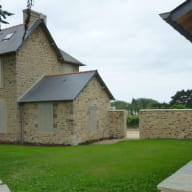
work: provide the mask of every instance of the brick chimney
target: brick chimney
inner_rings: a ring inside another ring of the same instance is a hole
[[[45,24],[47,23],[47,16],[41,13],[39,13],[35,11],[31,10],[31,15],[29,25],[33,23],[35,21],[41,19],[43,19]],[[27,9],[26,9],[24,10],[23,11],[23,22],[24,24],[27,16]]]

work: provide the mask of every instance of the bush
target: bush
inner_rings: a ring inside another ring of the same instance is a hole
[[[173,105],[169,108],[172,109],[187,109],[187,107],[185,105],[181,104],[177,104]]]
[[[139,117],[136,115],[128,115],[127,120],[127,127],[130,128],[138,128],[139,126]]]

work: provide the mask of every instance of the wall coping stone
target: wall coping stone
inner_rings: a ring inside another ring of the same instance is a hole
[[[192,111],[192,109],[143,109],[139,111],[142,112],[153,112],[157,111],[158,112],[171,111]]]
[[[192,161],[191,161],[188,163],[183,167],[166,179],[160,183],[160,184],[156,187],[163,192],[192,192]]]
[[[125,110],[109,110],[109,112],[128,112]]]

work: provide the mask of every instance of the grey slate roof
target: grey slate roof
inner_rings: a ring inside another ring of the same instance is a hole
[[[0,31],[0,55],[18,51],[20,47],[21,47],[23,43],[22,40],[24,32],[24,25],[21,24],[21,25],[14,26]],[[26,34],[25,39],[26,41],[29,37],[38,26],[41,25],[49,40],[51,45],[54,49],[58,57],[58,59],[64,62],[81,66],[84,66],[84,64],[79,61],[65,52],[58,48],[48,29],[43,21],[44,20],[38,20],[32,24],[29,28]],[[6,35],[11,34],[9,33],[14,33],[12,37],[8,40],[3,40]]]
[[[172,11],[160,14],[160,17],[164,20],[169,24],[176,30],[180,33],[190,41],[192,42],[192,36],[190,32],[185,29],[182,25],[177,22],[177,18],[178,19],[187,13],[191,12],[192,10],[192,0],[186,0],[186,1],[174,9]],[[189,23],[192,21],[188,21]]]
[[[112,95],[99,75],[97,71],[89,71],[85,72],[73,73],[66,74],[62,74],[49,76],[49,75],[45,76],[38,82],[36,84],[32,89],[27,92],[23,97],[18,100],[19,103],[34,102],[58,101],[70,101],[75,99],[85,87],[93,77],[96,77],[108,95],[110,99],[114,99],[113,95]]]
[[[0,55],[7,53],[13,52],[17,51],[20,46],[22,42],[22,38],[24,31],[23,25],[19,25],[17,26],[13,26],[15,27],[8,28],[4,30],[0,31]],[[15,33],[14,34],[9,40],[3,40],[6,35],[11,33]]]
[[[81,66],[84,66],[84,64],[83,64],[79,61],[67,53],[60,49],[60,51],[65,61],[67,61],[67,63],[71,63],[74,64],[75,63]]]

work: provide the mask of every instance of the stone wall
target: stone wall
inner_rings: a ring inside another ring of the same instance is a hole
[[[17,97],[20,97],[27,91],[43,76],[48,74],[52,74],[63,73],[64,71],[65,64],[60,62],[58,59],[53,47],[51,47],[50,43],[41,26],[39,26],[33,33],[29,38],[23,45],[21,49],[18,51],[16,61],[16,70],[17,92]],[[77,72],[78,68],[76,66],[72,65],[74,72]]]
[[[126,135],[127,123],[126,125],[127,119],[127,111],[123,110],[116,110],[114,111],[109,111],[108,114],[108,119],[109,117],[108,121],[109,133],[109,138],[124,138]]]
[[[5,121],[7,122],[7,128],[6,133],[0,133],[0,143],[7,142],[17,142],[19,138],[19,131],[17,128],[18,117],[17,108],[18,107],[16,101],[17,101],[16,94],[16,80],[15,76],[16,72],[16,65],[15,67],[16,62],[16,58],[15,54],[8,54],[4,56],[1,56],[0,59],[1,59],[3,66],[3,88],[0,88],[0,100],[4,101],[5,102],[6,110],[6,117]]]
[[[46,144],[50,144],[48,145],[55,144],[72,145],[74,141],[74,137],[73,110],[73,106],[72,102],[54,102],[53,105],[53,133],[43,133],[38,131],[38,103],[30,103],[24,104],[24,114],[23,118],[24,120],[23,124],[24,138],[23,142],[25,143]]]
[[[168,110],[141,110],[139,114],[140,122],[140,126],[139,124],[140,130],[140,138],[192,138],[192,110],[188,109],[182,109],[174,110],[176,109],[172,109]]]
[[[98,81],[96,77],[89,82],[87,86],[74,101],[74,117],[75,121],[76,133],[78,139],[78,143],[88,142],[94,140],[98,140],[104,138],[108,138],[109,136],[109,129],[107,128],[108,120],[108,111],[110,107],[110,100],[103,88]],[[89,107],[90,107],[93,106],[97,107],[97,127],[95,130],[90,128],[89,125]]]

